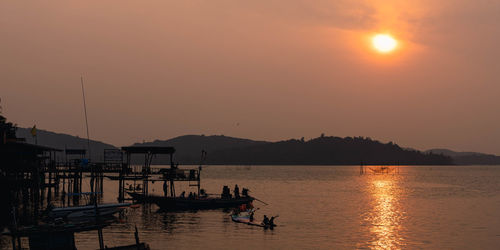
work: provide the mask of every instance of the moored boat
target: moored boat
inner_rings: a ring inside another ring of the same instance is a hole
[[[207,209],[230,208],[236,207],[243,204],[247,204],[256,199],[254,197],[248,196],[236,198],[205,197],[188,198],[178,197],[169,197],[153,195],[144,195],[140,193],[127,192],[133,199],[139,201],[144,202],[148,202],[157,204],[162,210],[190,210]]]
[[[100,204],[96,206],[95,205],[79,206],[72,207],[52,208],[47,215],[51,218],[65,218],[69,220],[75,220],[83,218],[91,218],[96,216],[96,209],[97,209],[99,216],[108,216],[121,211],[132,204],[129,203],[119,203],[115,204]]]

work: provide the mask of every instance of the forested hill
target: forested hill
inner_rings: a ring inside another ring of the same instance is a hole
[[[425,152],[402,148],[392,142],[384,143],[364,137],[331,137],[323,136],[309,140],[289,140],[276,142],[256,141],[219,135],[214,136],[192,135],[186,135],[166,140],[158,140],[151,142],[137,143],[133,146],[171,146],[177,148],[174,161],[183,164],[199,164],[202,149],[207,152],[206,164],[235,165],[260,165],[264,164],[277,165],[355,165],[363,164],[368,165],[391,165],[395,164],[416,165],[446,165],[454,163],[451,157],[441,153]],[[86,139],[64,134],[60,134],[42,130],[38,130],[38,144],[61,149],[70,148],[86,148]],[[103,161],[103,149],[116,148],[112,145],[97,141],[91,141],[92,159],[96,161]],[[26,138],[28,143],[33,143],[29,128],[18,128],[16,133],[18,137]],[[153,160],[153,164],[168,164],[169,160],[164,156],[158,156]],[[137,156],[132,159],[134,163],[141,164],[144,157]]]
[[[51,147],[63,150],[67,148],[68,149],[87,149],[87,139],[65,134],[56,133],[40,129],[37,129],[37,140],[39,145]],[[91,151],[92,155],[91,159],[95,161],[103,161],[104,156],[104,149],[116,149],[116,147],[112,145],[104,143],[99,141],[91,140],[90,143]],[[19,138],[25,138],[27,143],[35,143],[30,131],[31,131],[31,128],[17,128],[16,135]]]
[[[446,149],[432,149],[425,152],[432,152],[438,154],[442,154],[448,156],[452,158],[455,164],[462,165],[500,165],[500,156],[495,155],[476,152],[458,152]]]
[[[214,152],[208,159],[208,163],[215,164],[267,164],[271,165],[275,164],[300,165],[356,165],[360,164],[371,165],[391,165],[395,164],[408,165],[448,165],[453,163],[452,158],[440,154],[424,153],[414,150],[404,149],[392,142],[384,143],[367,138],[359,137],[348,137],[344,138],[336,137],[326,137],[322,136],[308,141],[298,140],[290,140],[245,147],[227,149]]]
[[[175,147],[176,151],[175,156],[175,161],[184,164],[199,164],[202,150],[206,151],[210,155],[215,152],[235,148],[245,148],[245,147],[261,145],[269,143],[264,141],[255,141],[247,139],[243,139],[219,135],[206,136],[202,135],[185,135],[166,140],[156,140],[152,142],[136,143],[132,146],[168,146]],[[167,158],[159,156],[152,161],[158,164],[162,163],[164,164],[168,162]]]
[[[201,149],[208,152],[206,164],[216,164],[257,165],[261,164],[278,165],[354,165],[364,164],[391,165],[396,164],[419,165],[446,165],[453,164],[451,157],[440,154],[426,153],[409,149],[404,149],[393,143],[383,143],[369,138],[357,137],[320,137],[306,141],[302,140],[291,140],[276,142],[255,141],[223,136],[207,136],[190,135],[173,138],[169,140],[134,144],[134,146],[172,146],[177,149],[175,161],[184,164],[199,164]],[[155,163],[167,163],[166,158],[157,158]]]

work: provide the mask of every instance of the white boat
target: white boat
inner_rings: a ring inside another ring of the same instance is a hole
[[[96,209],[95,205],[88,205],[86,206],[67,207],[61,208],[54,208],[49,211],[49,217],[54,218],[65,218],[70,220],[74,220],[78,219],[96,217]],[[131,205],[130,203],[116,203],[112,204],[101,204],[97,205],[97,209],[99,216],[107,216],[119,212],[123,210]]]

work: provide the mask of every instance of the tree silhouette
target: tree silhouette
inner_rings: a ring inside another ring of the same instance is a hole
[[[5,118],[2,114],[1,98],[0,100],[0,143],[5,144],[7,140],[16,138],[16,129],[17,129],[16,125],[12,124],[11,122],[7,122],[6,116]]]

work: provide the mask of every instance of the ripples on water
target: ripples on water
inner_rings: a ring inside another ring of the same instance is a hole
[[[105,244],[109,246],[132,244],[134,225],[138,227],[141,240],[149,243],[153,249],[252,249],[256,248],[277,249],[392,249],[407,248],[497,249],[500,242],[500,215],[497,211],[500,207],[500,168],[495,166],[422,166],[400,167],[399,174],[359,175],[359,166],[208,166],[202,170],[202,186],[210,193],[220,193],[223,185],[249,187],[252,195],[270,204],[266,206],[258,202],[253,203],[261,209],[255,214],[258,220],[264,215],[280,215],[276,221],[279,226],[272,231],[231,222],[229,213],[221,210],[171,213],[158,212],[155,204],[129,210],[120,218],[121,222],[104,229]],[[98,249],[97,232],[76,233],[78,249]],[[105,180],[105,201],[113,203],[116,199],[118,182]],[[162,183],[156,183],[151,186],[157,194],[162,191]],[[183,187],[177,186],[178,193]]]

